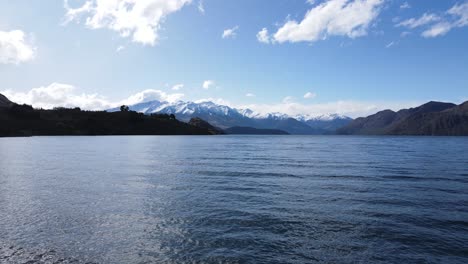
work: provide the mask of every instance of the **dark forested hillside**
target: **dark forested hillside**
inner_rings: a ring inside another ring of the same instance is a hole
[[[103,111],[83,111],[78,108],[73,109],[59,108],[52,110],[33,109],[31,106],[13,104],[8,107],[0,107],[0,136],[23,136],[46,135],[207,135],[217,133],[208,129],[181,122],[175,119],[174,115],[157,114],[149,115],[126,110],[118,112],[111,113]]]

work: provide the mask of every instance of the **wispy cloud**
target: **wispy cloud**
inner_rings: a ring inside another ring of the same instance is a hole
[[[408,2],[404,2],[404,3],[400,5],[400,9],[407,9],[411,8],[411,6]]]
[[[197,7],[200,13],[205,14],[205,10],[203,0],[200,0],[198,3],[198,7]]]
[[[411,29],[422,27],[426,27],[420,35],[426,38],[432,38],[442,36],[446,34],[455,28],[459,28],[463,27],[468,26],[468,0],[464,4],[456,4],[448,10],[440,15],[424,13],[420,18],[411,18],[397,24],[396,27],[405,27]]]
[[[122,46],[118,46],[116,50],[117,54],[118,53],[124,50],[125,48],[125,47],[121,45]]]
[[[434,14],[429,14],[425,13],[424,15],[419,18],[412,18],[401,22],[396,25],[398,27],[406,27],[411,29],[432,23],[433,22],[441,20],[442,19],[438,16]]]
[[[222,38],[224,39],[231,38],[235,38],[237,36],[237,32],[239,28],[239,26],[235,26],[232,28],[226,29],[223,31]]]

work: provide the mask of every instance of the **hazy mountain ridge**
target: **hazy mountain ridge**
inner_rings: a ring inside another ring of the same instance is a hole
[[[468,101],[458,106],[451,103],[435,102],[432,101],[418,107],[407,109],[403,109],[397,112],[390,110],[385,110],[364,118],[358,118],[347,125],[337,130],[337,134],[352,135],[436,135],[440,136],[447,135],[468,135]]]
[[[250,109],[238,109],[210,102],[199,102],[201,103],[179,101],[172,103],[156,101],[152,101],[129,106],[131,110],[147,114],[155,113],[174,114],[180,120],[187,122],[192,118],[197,117],[202,119],[214,126],[223,129],[227,129],[233,127],[249,127],[259,129],[266,129],[281,130],[291,134],[330,134],[335,132],[337,128],[349,123],[352,119],[348,117],[336,114],[313,116],[304,115],[292,116],[282,113],[276,113],[260,114],[255,112]],[[115,108],[108,111],[118,111],[119,109]]]

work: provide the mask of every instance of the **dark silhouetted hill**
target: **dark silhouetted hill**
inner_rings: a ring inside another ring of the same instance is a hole
[[[1,94],[0,95],[0,107],[11,107],[13,104],[8,98]]]
[[[223,130],[213,126],[209,123],[200,118],[191,118],[188,124],[192,125],[192,126],[208,130],[210,133],[215,134],[224,134]]]
[[[455,135],[464,136],[468,135],[468,101],[458,106],[452,103],[430,102],[415,108],[405,109],[396,112],[389,110],[385,110],[364,118],[360,118],[356,119],[349,124],[337,130],[337,134],[350,135],[436,135],[440,136],[447,135]]]
[[[210,135],[216,133],[206,128],[195,126],[176,120],[174,115],[160,114],[147,115],[131,111],[123,111],[110,113],[103,111],[83,111],[78,108],[73,109],[61,108],[57,108],[52,110],[34,109],[28,105],[23,105],[13,104],[9,107],[0,107],[0,136],[25,136],[58,135]]]
[[[248,135],[288,135],[290,134],[286,132],[281,130],[275,129],[260,129],[249,127],[233,127],[226,129],[223,131],[227,134]]]

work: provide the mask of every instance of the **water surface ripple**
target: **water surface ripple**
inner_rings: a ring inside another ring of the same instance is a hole
[[[41,137],[0,139],[0,263],[468,263],[468,138],[428,137],[262,136],[249,136],[167,137]]]

